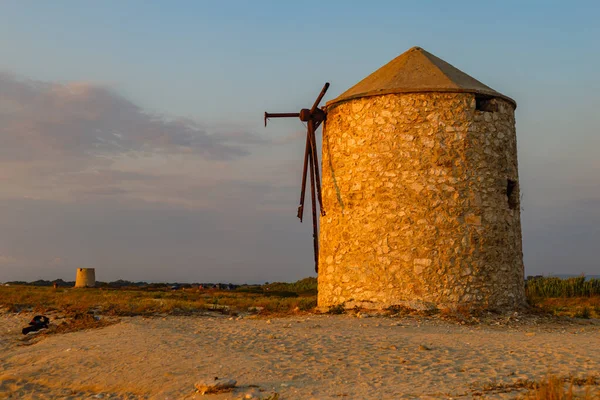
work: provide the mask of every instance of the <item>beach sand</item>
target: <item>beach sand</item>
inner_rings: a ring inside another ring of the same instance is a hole
[[[504,324],[500,322],[474,325],[462,325],[429,318],[413,317],[394,318],[378,316],[364,318],[348,315],[304,315],[276,318],[238,318],[218,315],[195,317],[127,317],[108,327],[63,334],[56,334],[25,341],[20,331],[32,315],[4,313],[0,317],[0,398],[28,399],[73,398],[239,399],[250,393],[257,398],[274,398],[276,392],[283,399],[389,399],[412,398],[514,398],[524,391],[515,387],[520,380],[541,380],[548,375],[587,377],[600,374],[600,324],[596,321],[576,320],[558,323],[539,322]],[[235,378],[238,387],[232,392],[202,396],[194,390],[194,383],[203,377]]]

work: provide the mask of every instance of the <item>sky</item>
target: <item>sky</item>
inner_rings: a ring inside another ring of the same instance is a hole
[[[263,127],[262,112],[292,112],[310,106],[326,80],[332,83],[325,100],[332,99],[384,64],[413,46],[420,46],[516,101],[525,274],[600,274],[597,248],[600,241],[600,78],[600,2],[517,1],[303,1],[104,1],[100,2],[4,0],[0,6],[0,280],[75,279],[75,267],[95,268],[98,280],[258,283],[266,281],[293,281],[313,274],[311,223],[300,224],[296,218],[304,144],[304,128],[299,120],[276,120]]]

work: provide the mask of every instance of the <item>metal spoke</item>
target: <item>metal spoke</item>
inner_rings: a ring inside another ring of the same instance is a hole
[[[310,166],[311,190],[311,200],[312,212],[313,234],[314,260],[315,262],[315,272],[319,273],[318,272],[318,254],[319,250],[318,239],[317,213],[316,212],[315,186],[315,179],[314,168],[313,163],[311,159],[312,151],[309,155]]]
[[[305,194],[306,184],[306,179],[310,154],[309,156],[311,150],[309,142],[308,137],[307,137],[305,149],[303,169],[302,176],[301,191],[300,200],[297,217],[299,218],[301,223],[303,220],[303,214]]]

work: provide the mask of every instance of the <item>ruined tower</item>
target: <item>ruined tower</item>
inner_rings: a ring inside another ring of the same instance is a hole
[[[478,308],[505,309],[517,307],[525,303],[515,120],[516,101],[501,94],[419,47],[414,47],[379,69],[326,105],[327,117],[323,135],[322,158],[324,207],[328,214],[320,218],[319,285],[318,305],[324,308],[340,304],[377,308],[403,304],[414,308],[427,307],[451,308],[461,305]]]
[[[78,288],[94,287],[96,282],[95,281],[95,268],[78,268],[77,270],[75,287]]]

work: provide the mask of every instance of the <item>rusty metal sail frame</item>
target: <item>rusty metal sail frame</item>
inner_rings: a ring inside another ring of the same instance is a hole
[[[319,171],[319,164],[316,144],[315,133],[319,126],[325,121],[326,115],[325,111],[319,108],[319,105],[329,87],[329,83],[326,83],[313,105],[311,109],[303,109],[298,113],[264,113],[265,128],[267,125],[267,121],[271,118],[284,118],[297,117],[307,124],[307,131],[301,187],[300,203],[298,209],[297,216],[302,223],[303,217],[307,173],[310,172],[310,184],[312,213],[315,272],[318,272],[318,257],[319,253],[318,232],[316,202],[318,200],[321,215],[324,216],[325,212],[322,202],[321,187],[321,181]]]

